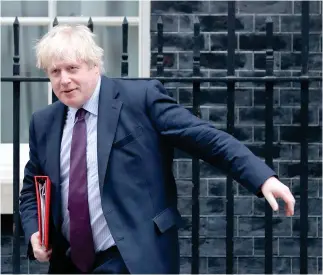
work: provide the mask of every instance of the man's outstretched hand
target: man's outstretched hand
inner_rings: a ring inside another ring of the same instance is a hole
[[[276,198],[280,198],[284,200],[285,204],[285,206],[286,216],[290,216],[294,215],[294,212],[295,200],[289,188],[278,180],[276,177],[270,177],[270,178],[266,180],[264,184],[262,185],[261,190],[264,196],[274,211],[278,211],[278,204],[276,200]]]

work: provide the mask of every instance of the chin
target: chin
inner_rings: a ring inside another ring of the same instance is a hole
[[[82,104],[71,104],[67,105],[70,106],[70,107],[78,109],[82,107]]]
[[[77,109],[81,107],[82,105],[81,103],[74,100],[70,100],[66,99],[68,100],[64,99],[66,100],[61,100],[63,104],[64,104],[69,107],[76,108],[77,108]]]
[[[70,95],[62,94],[59,99],[60,99],[61,102],[66,105],[70,107],[77,108],[77,107],[80,103],[81,100],[77,97],[75,95],[71,95],[70,93]]]

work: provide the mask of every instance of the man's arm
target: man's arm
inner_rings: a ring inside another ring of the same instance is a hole
[[[150,85],[146,92],[146,102],[149,114],[158,131],[174,146],[195,156],[204,160],[212,165],[220,168],[226,173],[231,173],[235,180],[236,180],[257,196],[262,196],[261,187],[268,178],[276,175],[276,173],[257,157],[244,145],[232,136],[222,131],[217,129],[211,124],[196,117],[183,107],[177,104],[175,100],[167,95],[167,93],[159,81],[150,81]]]
[[[35,259],[30,241],[32,235],[38,231],[38,225],[37,202],[36,193],[34,181],[34,175],[41,175],[42,173],[39,163],[37,149],[36,139],[34,125],[34,116],[32,116],[29,129],[29,145],[30,149],[29,156],[29,160],[25,167],[24,172],[23,186],[20,195],[20,211],[21,221],[25,236],[25,241],[28,246],[28,251],[27,253],[30,259]]]
[[[204,160],[212,165],[222,168],[226,173],[231,172],[233,178],[249,190],[259,197],[264,196],[275,212],[278,208],[276,198],[282,198],[285,202],[286,216],[294,215],[295,200],[288,187],[278,180],[276,173],[250,151],[247,147],[230,135],[222,131],[218,130],[209,123],[197,118],[184,108],[176,103],[174,99],[168,96],[166,91],[159,81],[149,81],[149,86],[146,92],[146,104],[148,112],[157,130],[168,139],[171,144],[195,156]]]

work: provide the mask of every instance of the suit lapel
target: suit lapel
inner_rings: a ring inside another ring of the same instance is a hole
[[[122,101],[117,100],[118,92],[113,81],[108,79],[107,77],[102,76],[99,100],[98,114],[97,137],[97,146],[98,164],[98,168],[100,191],[102,195],[104,182],[108,164],[110,154],[118,123],[119,116],[122,104]]]
[[[66,106],[60,102],[58,102],[57,108],[53,111],[50,129],[48,130],[47,137],[46,159],[48,173],[52,183],[59,185],[60,181],[60,155],[61,141],[66,113]]]
[[[56,108],[53,110],[52,117],[50,123],[50,127],[47,133],[46,158],[46,170],[50,179],[52,183],[52,202],[53,220],[56,227],[58,227],[59,223],[61,199],[60,176],[60,153],[62,133],[63,133],[64,122],[66,115],[67,107],[63,104],[61,102],[57,102]]]

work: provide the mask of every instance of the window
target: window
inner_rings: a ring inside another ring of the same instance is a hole
[[[129,76],[136,77],[148,77],[150,73],[150,1],[58,1],[54,0],[42,1],[20,1],[6,1],[2,2],[1,16],[0,20],[1,26],[1,40],[2,76],[11,76],[13,61],[13,23],[17,15],[20,23],[20,75],[25,76],[44,76],[46,75],[35,67],[34,43],[52,27],[53,20],[57,15],[58,23],[78,23],[87,24],[90,15],[94,24],[94,31],[98,43],[105,51],[104,60],[106,75],[112,77],[117,77],[121,76],[122,24],[124,16],[127,16],[129,24],[128,36]],[[0,179],[2,192],[6,197],[2,196],[2,213],[12,213],[13,149],[12,145],[13,135],[13,97],[13,85],[9,82],[2,82],[0,96],[0,113],[1,117],[0,154],[7,158],[0,158]],[[20,117],[20,177],[22,182],[24,167],[28,158],[29,149],[28,144],[29,135],[28,131],[31,114],[35,111],[45,106],[51,102],[51,88],[49,83],[33,83],[25,82],[21,84]]]

